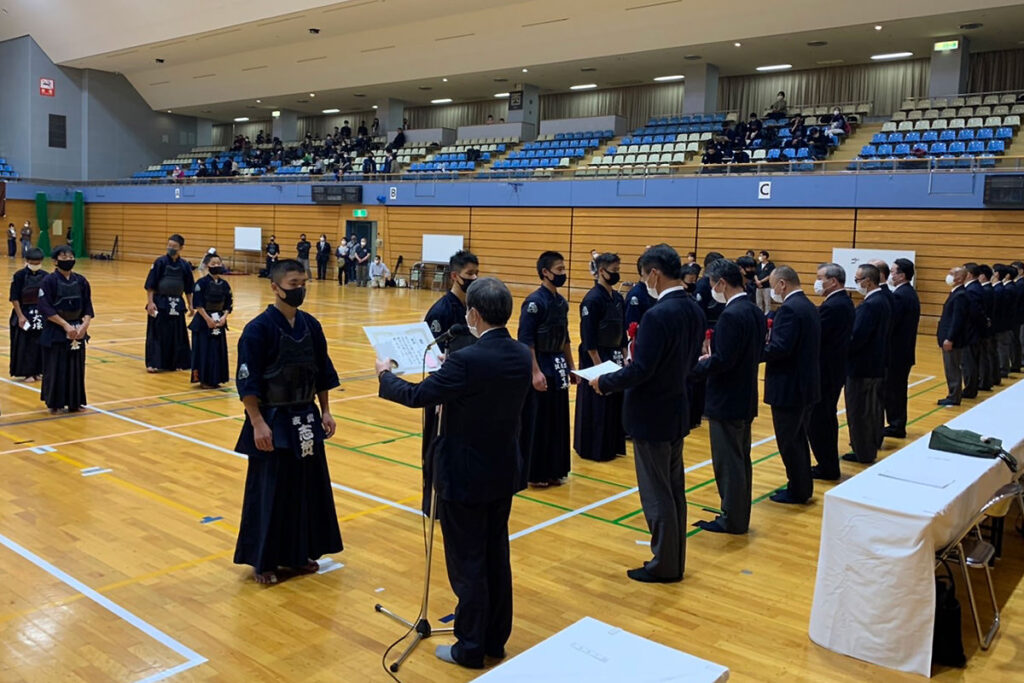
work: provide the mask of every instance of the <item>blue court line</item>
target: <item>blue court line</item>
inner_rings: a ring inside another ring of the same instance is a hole
[[[136,683],[148,683],[161,680],[204,663],[207,659],[155,627],[125,609],[55,566],[4,535],[0,534],[0,544],[17,554],[98,605],[184,658],[185,662],[142,679]]]

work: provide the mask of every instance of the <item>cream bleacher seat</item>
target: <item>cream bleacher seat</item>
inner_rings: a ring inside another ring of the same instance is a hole
[[[630,165],[636,163],[637,155],[635,154],[626,154],[621,164],[628,164]]]
[[[855,106],[854,113],[865,116],[871,114],[873,110],[873,106],[872,103],[862,103]]]
[[[943,97],[937,98],[932,98],[932,108],[940,109],[948,106],[948,102],[947,98]]]
[[[934,108],[933,109],[929,109],[924,112],[924,118],[929,120],[939,118],[940,115],[938,110]]]
[[[988,127],[997,128],[1003,126],[1003,118],[999,116],[988,116],[984,121],[983,126],[976,126],[970,125],[967,127]],[[976,119],[972,119],[973,122]]]
[[[947,119],[943,118],[932,120],[931,125],[931,130],[944,130],[948,128],[948,123]]]
[[[671,163],[682,164],[686,162],[687,158],[685,153],[677,152],[671,156]]]
[[[660,143],[653,143],[651,146],[650,152],[654,152],[661,153],[662,151],[662,144]]]
[[[566,168],[570,166],[570,159],[567,157],[563,157],[559,159],[558,166],[560,168]]]
[[[954,107],[960,107],[965,106],[966,102],[966,98],[957,96],[951,99],[949,105],[949,106]]]
[[[684,133],[680,133],[676,135],[675,140],[678,142],[684,142],[688,139],[688,134]]]
[[[905,99],[899,108],[904,111],[908,111],[915,108],[915,101],[912,99]]]
[[[914,122],[910,121],[904,121],[900,122],[897,128],[897,131],[901,132],[914,131]]]
[[[701,134],[699,133],[693,132],[695,133],[690,133],[687,139],[688,142],[699,142],[700,140]]]
[[[927,120],[920,120],[915,122],[914,127],[914,131],[926,131],[931,129],[931,122]]]
[[[942,109],[939,116],[941,118],[945,118],[947,119],[956,117],[957,113],[955,108],[948,107]]]
[[[907,116],[907,120],[914,121],[918,121],[924,119],[924,111],[916,109],[910,112]]]
[[[901,122],[907,120],[907,113],[903,111],[899,111],[894,113],[891,120],[895,122]]]
[[[992,108],[992,114],[998,116],[1004,116],[1009,115],[1010,109],[1008,105],[997,105]]]
[[[739,116],[738,112],[729,112],[726,117],[726,122],[737,122]]]
[[[646,154],[651,152],[651,145],[649,144],[642,144],[639,148],[639,153],[642,154]]]
[[[755,150],[751,156],[752,161],[761,161],[765,160],[767,153],[765,149],[761,148]]]
[[[999,103],[1009,105],[1015,104],[1017,100],[1017,95],[1012,93],[1000,95]]]
[[[645,164],[649,162],[649,158],[648,154],[642,153],[636,155],[635,162],[637,164]]]
[[[963,118],[971,118],[974,114],[974,110],[973,106],[966,106],[958,109],[957,116]]]
[[[674,151],[679,152],[685,152],[687,148],[687,143],[683,142],[677,142],[674,147]]]
[[[982,103],[982,96],[970,96],[966,98],[966,106],[980,106]]]
[[[1015,128],[1019,128],[1021,124],[1020,120],[1020,116],[1015,114],[1011,114],[1003,119],[1003,126]]]
[[[686,149],[685,148],[686,153],[692,153],[694,154],[699,153],[699,142],[691,142],[687,144]]]
[[[896,120],[883,123],[882,127],[880,132],[887,133],[893,132],[897,132],[897,121]]]
[[[920,99],[915,102],[914,107],[916,109],[927,109],[932,108],[932,104],[930,99],[926,98],[924,99]]]
[[[640,145],[627,145],[626,148],[626,153],[631,154],[635,154],[639,152]]]
[[[713,136],[711,132],[705,132],[700,134],[699,142],[703,142],[711,140]]]
[[[603,164],[605,157],[600,155],[592,157],[590,164],[595,166]]]
[[[994,105],[999,104],[999,95],[988,95],[983,98],[982,105]]]
[[[966,127],[966,120],[963,118],[954,118],[949,121],[948,129],[962,129]]]
[[[992,115],[992,108],[989,106],[981,106],[976,108],[974,114],[975,116],[984,118]]]

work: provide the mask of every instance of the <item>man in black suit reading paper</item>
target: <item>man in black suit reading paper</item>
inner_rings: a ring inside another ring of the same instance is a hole
[[[521,412],[532,382],[533,362],[529,348],[511,338],[505,326],[512,312],[512,297],[505,284],[494,278],[478,278],[468,287],[466,322],[477,343],[449,354],[440,370],[416,385],[392,375],[390,358],[376,361],[380,397],[414,408],[443,404],[441,432],[432,449],[439,514],[443,536],[449,580],[458,599],[454,623],[455,645],[437,647],[438,658],[470,668],[483,668],[485,656],[501,658],[512,627],[512,582],[508,537],[508,522],[513,495],[525,487],[524,461],[519,446]]]

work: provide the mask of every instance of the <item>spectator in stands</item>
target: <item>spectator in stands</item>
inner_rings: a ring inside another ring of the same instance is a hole
[[[386,284],[386,280],[390,278],[391,274],[387,266],[382,261],[380,255],[376,255],[373,261],[369,268],[369,275],[371,279],[370,287],[379,288],[385,288]]]
[[[367,128],[365,120],[361,120],[359,126],[357,130],[357,135],[360,136],[365,137],[369,135],[369,132]]]
[[[830,118],[826,134],[837,136],[846,136],[849,132],[849,125],[844,115],[839,107],[835,107]]]
[[[732,164],[750,164],[750,157],[746,150],[742,147],[737,147],[733,149],[732,158]]]
[[[706,166],[722,164],[724,160],[721,151],[715,143],[709,141],[706,146],[701,161],[702,165]],[[702,168],[700,173],[712,172],[711,170]]]
[[[488,114],[486,118],[486,122],[484,122],[488,125],[494,124],[495,122],[493,115],[489,114]]]
[[[758,263],[755,281],[758,287],[756,305],[766,314],[771,313],[771,290],[769,280],[771,273],[775,269],[775,265],[771,262],[769,252],[761,250],[758,255]]]
[[[806,119],[801,115],[795,115],[789,127],[790,132],[793,137],[799,136],[803,137],[806,132]]]
[[[341,137],[344,139],[351,139],[352,133],[348,120],[344,120],[343,125],[340,131]]]
[[[718,142],[725,147],[731,147],[736,137],[736,130],[731,127],[728,122],[723,122],[721,130],[716,137]]]
[[[802,130],[799,130],[783,144],[785,148],[798,149],[809,146],[808,145]]]
[[[787,104],[784,91],[779,91],[777,94],[776,100],[771,104],[768,118],[775,120],[781,119],[786,117],[787,109]]]
[[[376,166],[375,161],[372,155],[368,155],[363,159],[362,168],[364,179],[367,179],[376,172]]]
[[[395,137],[390,146],[391,150],[398,150],[403,148],[406,141],[406,137],[404,132],[404,128],[399,128]]]
[[[385,180],[389,178],[392,171],[392,166],[393,156],[390,152],[385,154],[383,160],[376,170],[381,175],[385,176]]]
[[[221,166],[218,176],[227,177],[232,175],[232,163],[230,159],[226,159]]]
[[[828,140],[822,133],[820,129],[813,126],[810,130],[810,135],[808,142],[809,153],[812,159],[819,160],[824,160],[828,155]]]
[[[755,112],[751,112],[748,120],[746,124],[746,132],[745,137],[747,147],[756,140],[760,138],[763,125]]]
[[[371,136],[377,138],[380,134],[380,123],[379,118],[374,118],[373,123],[372,121],[370,132]]]
[[[259,130],[257,135],[256,142],[257,145],[261,145],[265,143],[265,139],[264,132],[261,128],[261,130]]]

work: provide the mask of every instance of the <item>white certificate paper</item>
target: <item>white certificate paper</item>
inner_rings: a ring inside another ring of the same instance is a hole
[[[434,341],[434,337],[426,322],[409,324],[382,326],[366,326],[363,330],[374,349],[378,359],[390,358],[393,362],[392,370],[396,374],[412,373],[417,374],[424,371],[424,353],[428,345]],[[426,354],[425,368],[428,373],[438,370],[441,364],[440,352],[435,345]]]
[[[605,361],[599,365],[584,369],[572,371],[574,374],[589,382],[598,377],[616,372],[622,369],[623,367],[612,361]]]

